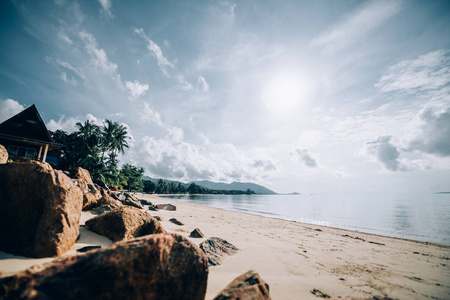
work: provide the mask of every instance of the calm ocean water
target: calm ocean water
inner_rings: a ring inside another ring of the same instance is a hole
[[[172,196],[163,196],[185,202],[194,203],[217,208],[291,220],[364,232],[450,245],[450,194],[410,194],[317,194],[313,195],[206,195],[192,196],[188,195]]]

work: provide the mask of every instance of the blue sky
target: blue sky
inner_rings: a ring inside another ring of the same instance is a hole
[[[0,122],[32,104],[36,105],[49,129],[75,130],[75,122],[91,119],[100,125],[105,118],[127,124],[130,134],[130,148],[120,161],[144,167],[147,175],[178,180],[249,181],[262,184],[278,192],[432,192],[450,191],[450,3],[446,1],[121,1],[117,0],[81,1],[1,1],[0,3]]]

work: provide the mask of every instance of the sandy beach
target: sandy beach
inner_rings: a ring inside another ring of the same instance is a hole
[[[316,299],[323,296],[358,298],[388,297],[396,299],[450,299],[450,247],[422,242],[380,236],[358,232],[301,223],[218,209],[161,198],[151,195],[139,195],[139,198],[148,200],[156,204],[170,203],[177,206],[177,211],[150,211],[152,215],[161,217],[164,230],[186,236],[197,245],[206,239],[212,237],[221,237],[240,249],[236,254],[224,257],[222,265],[210,267],[206,299],[211,299],[237,276],[251,269],[255,270],[270,286],[270,293],[273,299]],[[1,276],[6,276],[27,268],[32,265],[50,261],[55,258],[33,259],[14,256],[0,251],[0,266]],[[77,249],[87,246],[98,245],[105,246],[111,244],[110,240],[89,231],[81,225],[80,232],[81,236],[77,243],[64,256],[76,254]],[[199,228],[206,237],[201,239],[189,238],[189,234],[195,228]],[[93,216],[90,212],[83,212],[80,225]],[[168,221],[174,217],[185,224],[180,226]]]

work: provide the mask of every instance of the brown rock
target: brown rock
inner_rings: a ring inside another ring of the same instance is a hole
[[[148,213],[132,207],[124,206],[102,214],[86,221],[86,228],[98,234],[106,236],[114,242],[123,240],[127,240],[146,235],[161,233],[165,232],[160,223]]]
[[[269,286],[260,278],[259,274],[254,271],[249,271],[236,278],[212,300],[266,300],[271,299],[269,292]]]
[[[6,149],[3,145],[0,145],[0,164],[6,164],[8,160],[9,155],[8,154],[7,150]]]
[[[220,265],[222,260],[222,256],[227,255],[231,255],[235,254],[238,250],[235,246],[223,239],[217,237],[213,237],[206,240],[199,245],[200,249],[204,251],[208,258],[208,262],[210,266]]]
[[[176,211],[176,206],[171,204],[160,204],[156,205],[156,208],[162,210],[172,211]]]
[[[94,184],[88,171],[78,166],[77,172],[74,177],[78,181],[78,185],[83,193],[83,210],[87,210],[92,208],[96,206],[98,201],[102,196],[100,192]]]
[[[15,254],[34,257],[40,257],[59,256],[68,250],[75,242],[79,234],[79,223],[82,206],[82,193],[69,177],[63,173],[52,169],[49,164],[33,161],[28,163],[0,164],[0,250]]]
[[[125,205],[135,207],[140,209],[144,209],[144,207],[141,203],[138,198],[133,195],[129,193],[124,193],[125,199],[121,202]]]
[[[198,248],[180,235],[172,234],[158,234],[128,241],[119,242],[100,250],[93,250],[81,255],[62,258],[39,268],[32,268],[9,277],[0,279],[0,294],[4,300],[15,299],[149,299],[182,299],[203,300],[206,292],[208,269],[206,258]]]
[[[190,237],[195,238],[203,238],[204,236],[204,235],[200,230],[199,228],[195,228],[190,234]]]

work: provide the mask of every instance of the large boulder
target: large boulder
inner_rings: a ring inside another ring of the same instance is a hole
[[[203,300],[205,296],[207,283],[208,267],[205,256],[196,246],[180,235],[172,234],[158,234],[128,241],[119,242],[100,250],[93,250],[81,255],[62,258],[37,269],[32,268],[9,277],[0,279],[0,294],[2,299],[123,299],[177,299]]]
[[[204,251],[208,258],[208,262],[210,266],[215,266],[221,264],[222,258],[225,255],[231,255],[235,254],[239,249],[233,245],[225,240],[217,237],[211,237],[200,244],[199,247]]]
[[[97,206],[97,202],[102,196],[100,192],[96,187],[93,182],[90,175],[89,171],[86,170],[78,166],[77,171],[74,177],[77,180],[79,188],[80,188],[83,194],[83,210],[88,210]]]
[[[7,151],[5,147],[2,145],[0,145],[0,164],[4,164],[7,163],[8,159],[9,156]]]
[[[0,164],[0,250],[23,256],[40,257],[59,256],[65,252],[75,243],[79,233],[79,223],[83,201],[82,193],[69,177],[60,171],[53,170],[49,164],[33,161],[29,163]]]
[[[236,278],[212,300],[267,300],[271,299],[269,292],[269,286],[260,278],[259,274],[252,270],[243,274]]]
[[[160,223],[154,218],[146,212],[132,207],[122,206],[124,207],[117,208],[88,220],[85,222],[86,228],[98,234],[106,236],[114,242],[123,240],[127,240],[146,235],[161,233],[165,232]]]

